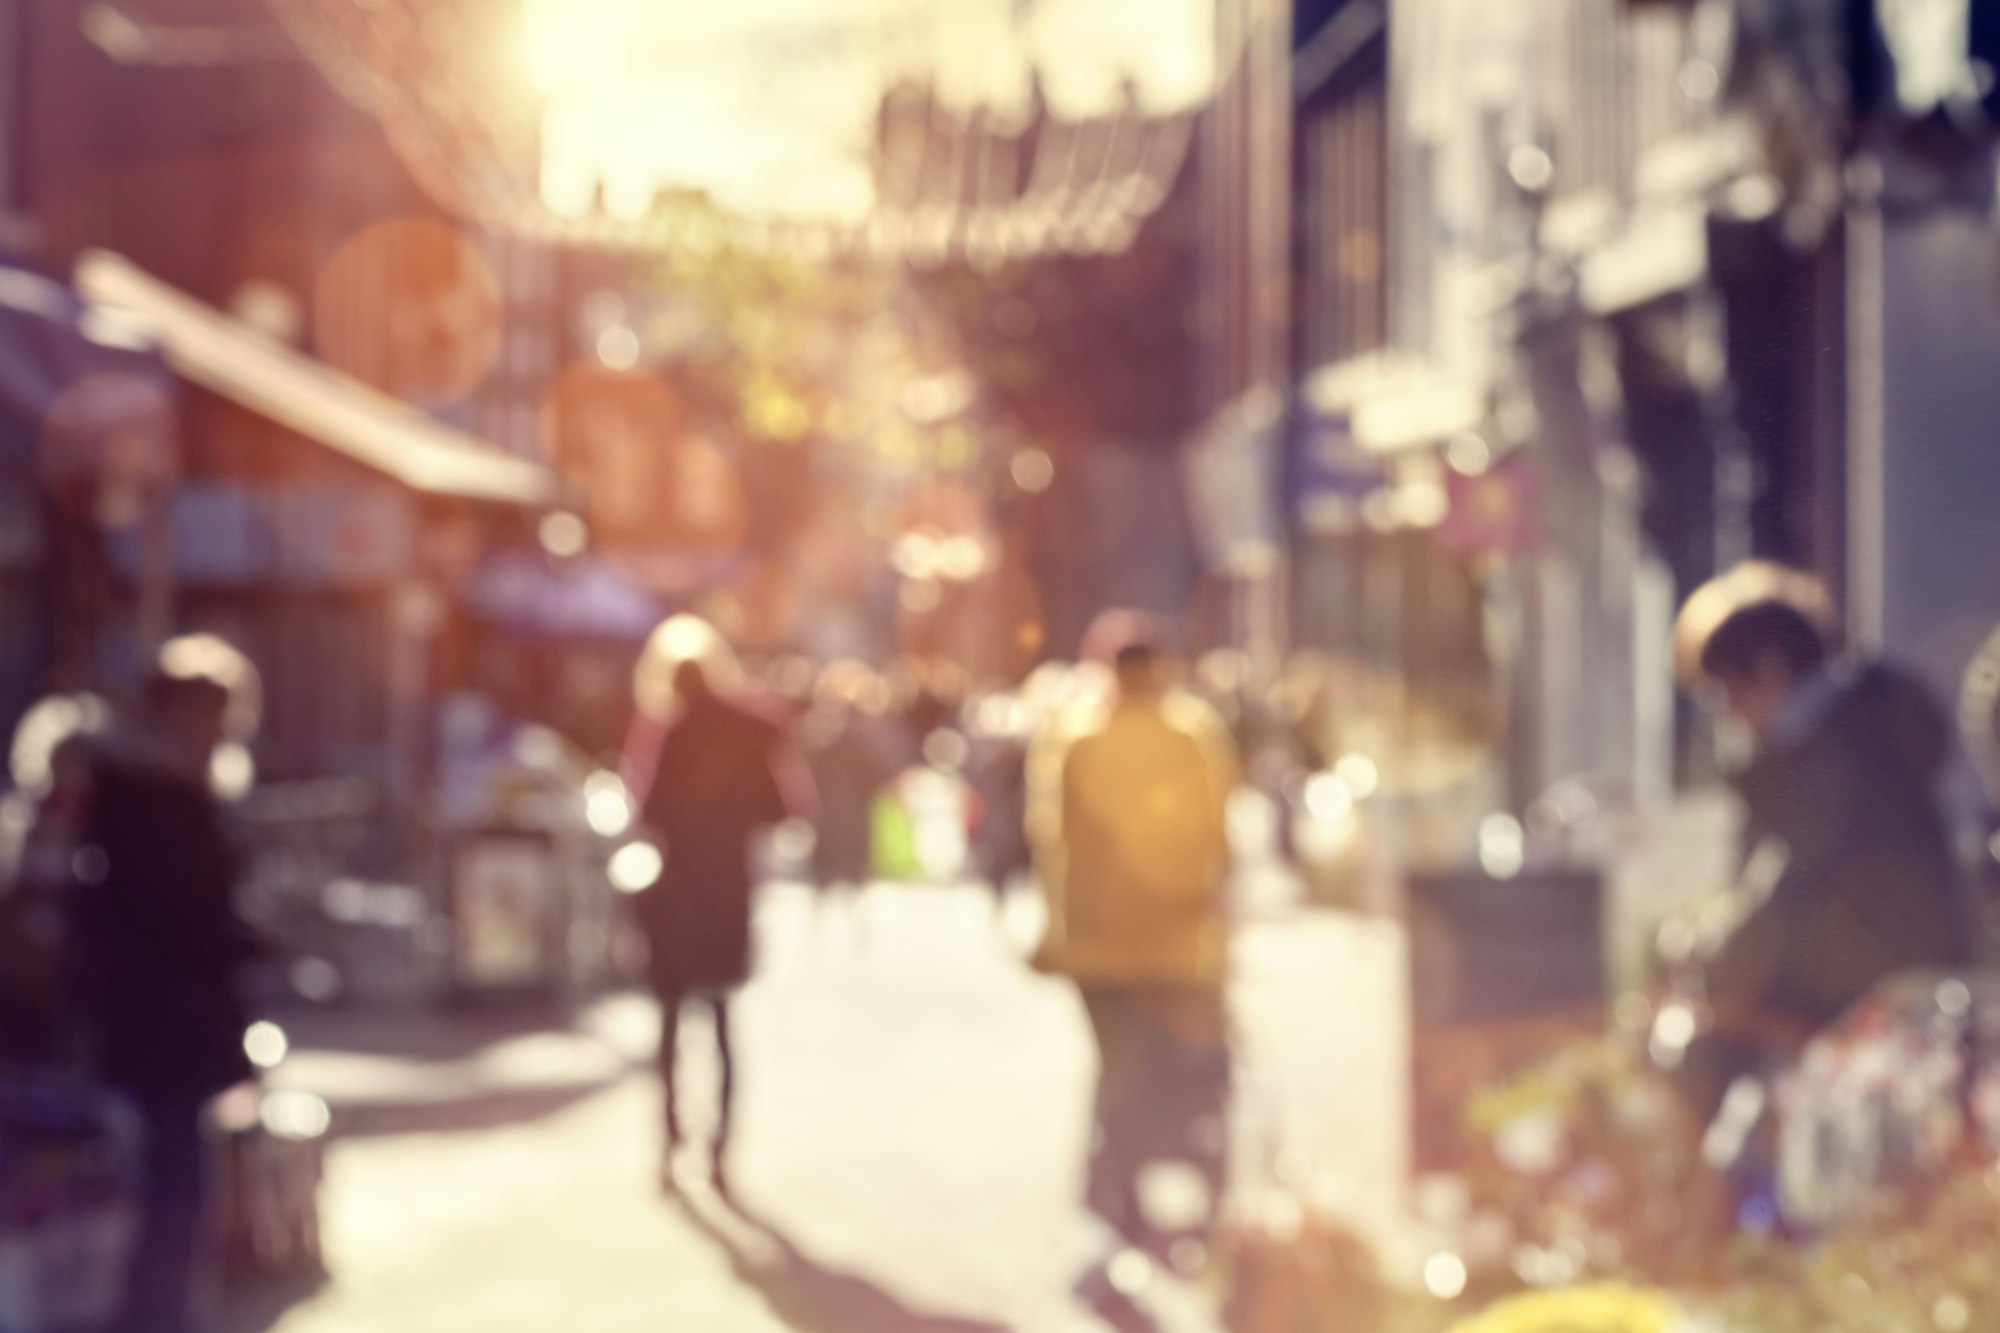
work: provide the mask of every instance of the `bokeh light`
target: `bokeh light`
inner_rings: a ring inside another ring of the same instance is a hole
[[[1465,1262],[1458,1255],[1447,1252],[1441,1252],[1431,1256],[1424,1265],[1423,1278],[1425,1288],[1434,1298],[1445,1301],[1453,1301],[1463,1294],[1468,1284],[1469,1276]]]
[[[602,837],[611,838],[621,836],[630,829],[633,818],[632,802],[624,784],[615,773],[598,771],[585,780],[584,789],[586,819],[592,830]]]
[[[646,842],[632,842],[619,849],[612,857],[608,865],[608,875],[615,889],[623,893],[634,894],[644,891],[658,882],[664,870],[664,859],[657,848]]]
[[[283,1029],[270,1021],[259,1021],[250,1025],[244,1034],[243,1043],[244,1052],[254,1066],[265,1070],[274,1069],[284,1061],[290,1050],[289,1040]]]
[[[457,227],[437,219],[399,218],[367,227],[344,243],[322,267],[315,287],[314,332],[317,353],[337,370],[393,396],[434,408],[461,402],[484,381],[497,358],[504,334],[500,289],[491,265],[477,244]]]

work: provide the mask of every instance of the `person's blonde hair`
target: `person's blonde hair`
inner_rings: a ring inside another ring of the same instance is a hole
[[[635,703],[641,712],[657,720],[668,720],[676,713],[679,701],[675,678],[681,667],[690,663],[701,666],[713,686],[725,690],[733,688],[740,682],[741,666],[723,635],[707,621],[688,613],[670,617],[653,631],[642,651],[634,676]]]
[[[1796,660],[1808,652],[1820,661],[1834,652],[1839,638],[1837,619],[1824,585],[1809,574],[1774,562],[1750,560],[1705,583],[1688,598],[1677,617],[1672,638],[1676,677],[1684,688],[1693,688],[1742,666],[1742,657],[1768,647]]]

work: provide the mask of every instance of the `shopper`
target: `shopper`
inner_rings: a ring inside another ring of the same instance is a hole
[[[659,743],[657,764],[642,808],[649,826],[665,842],[662,880],[640,896],[639,910],[651,951],[651,979],[661,1007],[660,1071],[663,1084],[666,1148],[663,1183],[672,1186],[674,1163],[684,1142],[681,1100],[676,1072],[680,1018],[691,1001],[704,1002],[712,1014],[722,1073],[717,1125],[709,1150],[715,1187],[728,1194],[726,1159],[732,1125],[735,1069],[729,1024],[729,997],[751,972],[752,844],[760,831],[785,819],[811,816],[811,784],[780,722],[725,693],[735,675],[727,649],[707,626],[683,617],[676,620],[686,650],[671,669],[673,715]]]
[[[850,907],[858,912],[860,896],[873,877],[871,834],[875,802],[904,766],[889,739],[881,712],[886,703],[874,697],[882,683],[864,664],[849,659],[828,665],[817,680],[814,703],[801,725],[803,750],[819,800],[811,868],[824,907],[830,907],[837,893],[850,894]]]
[[[1904,969],[1968,963],[1972,934],[1936,789],[1950,737],[1940,709],[1924,685],[1891,666],[1839,656],[1823,597],[1805,576],[1759,563],[1722,577],[1691,598],[1677,631],[1683,679],[1708,690],[1747,736],[1751,757],[1734,779],[1746,804],[1746,914],[1708,963],[1705,994],[1714,1016],[1713,1031],[1690,1051],[1685,1076],[1696,1114],[1712,1116],[1733,1080],[1796,1052],[1807,1039],[1884,978]]]
[[[231,906],[237,867],[209,781],[211,756],[222,739],[232,696],[227,682],[208,675],[177,675],[163,669],[148,681],[137,714],[105,740],[93,756],[89,807],[74,864],[77,882],[72,930],[79,998],[92,1065],[102,1080],[130,1096],[142,1111],[147,1133],[141,1221],[121,1329],[128,1333],[178,1333],[187,1328],[207,1254],[208,1163],[203,1118],[208,1099],[253,1075],[244,1051],[245,1017],[233,984],[234,971],[258,952],[253,936]]]
[[[1141,1212],[1140,1175],[1153,1162],[1195,1166],[1208,1186],[1212,1210],[1225,1184],[1225,1120],[1230,1061],[1224,991],[1228,931],[1224,895],[1228,862],[1225,809],[1238,780],[1238,763],[1225,727],[1210,708],[1170,688],[1170,661],[1157,635],[1136,631],[1115,653],[1116,697],[1103,717],[1070,742],[1058,762],[1035,764],[1037,778],[1057,785],[1033,794],[1042,873],[1050,897],[1051,923],[1043,963],[1078,984],[1097,1044],[1101,1064],[1095,1106],[1096,1140],[1087,1187],[1088,1203],[1126,1243],[1172,1258],[1179,1236]]]

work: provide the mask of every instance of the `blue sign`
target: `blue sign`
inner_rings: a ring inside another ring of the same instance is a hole
[[[1349,414],[1301,410],[1295,419],[1287,471],[1290,509],[1295,521],[1306,529],[1347,526],[1368,496],[1388,482],[1383,458],[1364,449],[1355,438]]]

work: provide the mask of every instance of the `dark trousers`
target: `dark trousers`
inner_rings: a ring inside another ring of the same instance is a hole
[[[1139,1240],[1158,1230],[1141,1209],[1138,1183],[1147,1166],[1170,1163],[1194,1167],[1208,1189],[1211,1216],[1220,1203],[1227,1181],[1227,1107],[1231,1078],[1230,1044],[1224,996],[1218,988],[1162,987],[1088,987],[1082,992],[1101,1061],[1094,1111],[1095,1131],[1087,1188],[1088,1205],[1127,1240]]]
[[[188,1095],[139,1098],[147,1132],[141,1216],[118,1333],[186,1333],[195,1327],[193,1308],[211,1253],[210,1183],[212,1166],[203,1127],[204,1099]]]
[[[704,1003],[710,1008],[716,1038],[721,1075],[717,1125],[711,1156],[720,1162],[728,1143],[732,1125],[734,1093],[734,1064],[729,1025],[729,995],[722,991],[673,992],[660,995],[661,1031],[658,1059],[663,1091],[667,1138],[670,1150],[684,1141],[677,1073],[680,1020],[683,1011],[691,1001]]]

